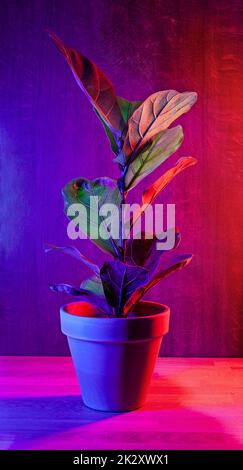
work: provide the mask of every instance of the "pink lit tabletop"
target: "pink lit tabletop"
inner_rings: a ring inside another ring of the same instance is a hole
[[[243,449],[243,359],[183,358],[159,358],[157,363],[146,406],[139,410],[127,413],[103,413],[86,408],[83,404],[70,357],[1,357],[0,362],[0,380],[1,384],[0,395],[0,449],[163,449]]]

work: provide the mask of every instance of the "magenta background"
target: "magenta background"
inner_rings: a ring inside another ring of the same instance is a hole
[[[243,233],[242,192],[243,182],[242,159],[242,80],[243,6],[241,1],[130,0],[45,0],[2,0],[0,6],[1,29],[0,116],[1,186],[1,287],[0,354],[60,355],[68,353],[66,342],[60,331],[58,308],[69,299],[49,293],[48,282],[68,282],[77,284],[90,273],[76,262],[57,254],[43,255],[43,243],[48,242],[60,245],[68,243],[63,205],[60,190],[67,181],[78,176],[93,178],[105,175],[118,176],[106,138],[96,117],[75,83],[66,65],[42,29],[51,28],[67,42],[81,50],[98,64],[114,82],[118,94],[130,99],[140,99],[159,89],[195,90],[199,95],[199,101],[191,112],[180,119],[185,135],[184,144],[163,168],[168,168],[182,155],[198,156],[199,164],[178,177],[165,191],[160,201],[176,203],[177,219],[183,238],[179,252],[194,252],[194,262],[182,273],[178,273],[153,290],[150,297],[171,306],[171,327],[162,349],[164,355],[207,356],[241,355],[243,351],[242,286],[243,258],[242,237]],[[91,243],[85,241],[75,244],[98,263],[105,259]],[[143,188],[140,184],[137,193],[137,198]],[[160,168],[153,177],[162,174]]]

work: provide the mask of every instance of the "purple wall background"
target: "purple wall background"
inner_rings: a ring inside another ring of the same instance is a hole
[[[67,298],[52,294],[48,289],[48,282],[69,282],[77,285],[89,272],[75,261],[58,254],[43,255],[43,243],[67,244],[66,225],[60,188],[71,178],[81,176],[92,178],[105,175],[117,176],[115,165],[111,161],[111,153],[101,126],[74,81],[68,68],[42,29],[52,29],[71,45],[78,48],[95,61],[112,79],[119,95],[132,99],[140,99],[159,89],[196,90],[200,100],[190,113],[180,119],[185,135],[183,146],[163,168],[167,168],[182,155],[196,155],[200,164],[178,177],[164,193],[161,201],[177,204],[177,223],[183,234],[180,252],[194,252],[195,258],[190,267],[166,281],[152,291],[151,298],[170,304],[172,313],[170,332],[164,342],[162,353],[166,355],[207,356],[241,355],[243,351],[242,311],[243,231],[242,191],[243,183],[242,160],[242,72],[243,14],[241,1],[131,0],[116,1],[108,0],[2,0],[0,6],[1,75],[0,120],[2,242],[1,281],[0,354],[60,355],[68,353],[66,341],[60,332],[58,308]],[[90,242],[76,244],[94,260],[101,262],[104,257]],[[153,178],[162,172],[158,169]]]

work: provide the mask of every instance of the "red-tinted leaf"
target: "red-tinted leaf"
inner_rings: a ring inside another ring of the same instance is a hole
[[[174,178],[176,176],[184,170],[189,167],[196,164],[197,160],[193,157],[188,156],[182,158],[177,162],[175,166],[170,169],[159,178],[159,179],[143,192],[142,197],[142,204],[141,206],[134,215],[130,225],[131,229],[139,218],[145,211],[148,205],[153,203],[156,198],[162,191]]]
[[[151,204],[154,200],[160,193],[172,180],[176,176],[181,172],[187,168],[197,163],[197,160],[193,157],[188,156],[180,159],[175,166],[170,169],[158,179],[148,188],[143,192],[142,199],[142,204],[144,205]]]
[[[89,100],[97,110],[109,127],[121,134],[125,126],[125,124],[117,100],[114,88],[110,80],[105,75],[93,62],[76,50],[67,46],[58,38],[56,34],[52,32],[47,32],[50,36],[57,48],[62,54],[66,60],[72,71],[78,84]]]
[[[180,255],[175,258],[173,262],[169,267],[160,269],[149,281],[148,283],[138,288],[132,295],[126,303],[124,307],[124,315],[126,316],[146,293],[149,290],[160,281],[166,277],[170,274],[185,267],[192,259],[192,255]]]
[[[193,92],[189,92],[179,93],[174,90],[165,90],[153,94],[146,99],[139,108],[137,108],[129,120],[127,135],[124,142],[123,149],[125,156],[131,160],[130,156],[134,155],[136,151],[157,134],[162,131],[168,128],[172,122],[184,113],[188,111],[195,102],[197,98],[197,94]]]

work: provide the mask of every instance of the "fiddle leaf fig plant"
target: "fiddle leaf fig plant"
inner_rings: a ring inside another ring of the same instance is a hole
[[[174,90],[159,91],[151,95],[144,101],[130,101],[116,96],[114,86],[101,70],[89,59],[76,50],[67,46],[54,33],[49,32],[50,37],[69,65],[79,86],[90,102],[105,131],[114,154],[113,160],[118,166],[120,175],[117,181],[108,177],[97,178],[92,181],[82,177],[73,180],[67,184],[63,190],[65,211],[70,221],[75,217],[71,209],[74,204],[81,204],[89,213],[88,223],[81,217],[78,229],[101,249],[113,257],[100,267],[88,259],[76,248],[68,246],[60,247],[48,245],[45,251],[59,251],[74,257],[92,270],[92,275],[83,281],[78,288],[65,284],[49,285],[53,291],[64,292],[88,301],[97,307],[97,315],[106,316],[127,316],[146,293],[156,284],[170,274],[186,266],[191,260],[192,254],[176,256],[167,266],[163,261],[163,251],[156,249],[157,238],[155,234],[148,238],[143,231],[140,239],[124,239],[122,209],[126,201],[127,193],[158,167],[180,147],[183,139],[183,131],[181,126],[169,127],[173,122],[190,109],[197,99],[196,92],[178,92]],[[165,187],[181,172],[196,163],[196,159],[190,156],[181,159],[143,192],[140,206],[129,222],[130,231],[151,203],[152,204]],[[119,214],[119,228],[115,237],[109,228],[109,222],[101,211],[103,204],[110,204]],[[91,195],[97,206],[98,218],[91,209]],[[176,228],[174,248],[178,246],[181,236]],[[99,228],[102,224],[109,236],[101,238]],[[94,233],[99,235],[94,237]]]

